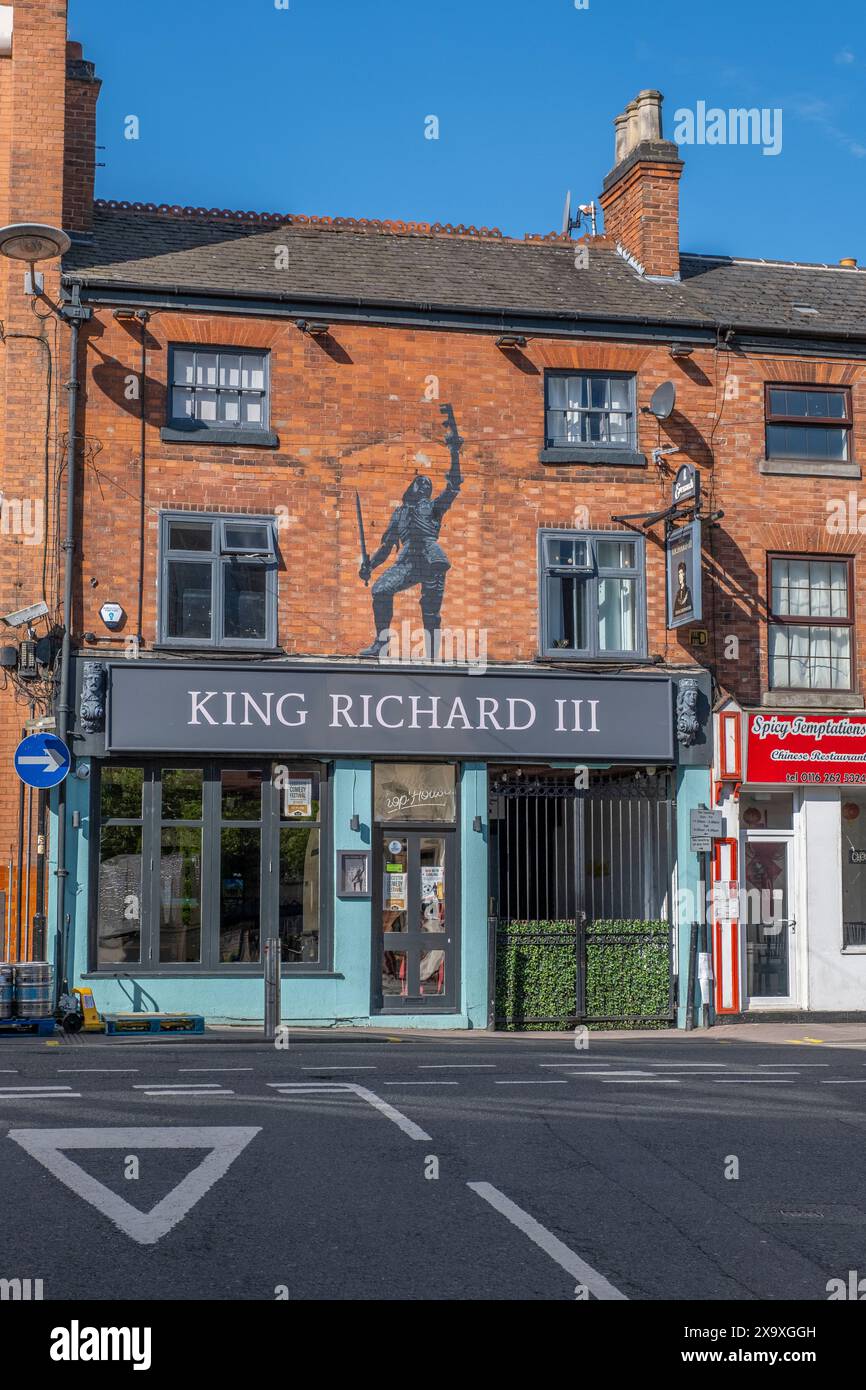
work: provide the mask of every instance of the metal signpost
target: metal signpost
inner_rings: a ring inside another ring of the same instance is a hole
[[[265,990],[264,1011],[264,1041],[274,1042],[281,1015],[281,941],[277,938],[266,940],[264,944],[264,986]]]
[[[721,810],[710,810],[703,805],[690,811],[690,849],[701,857],[701,903],[698,908],[698,922],[693,926],[690,956],[688,1011],[689,1026],[693,1026],[695,964],[701,993],[701,1023],[704,1028],[709,1027],[709,1008],[712,974],[710,947],[710,931],[707,909],[707,896],[710,879],[710,857],[713,847],[713,840],[723,835],[723,819]]]

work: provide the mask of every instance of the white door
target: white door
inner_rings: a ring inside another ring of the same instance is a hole
[[[746,833],[743,849],[742,883],[744,898],[744,977],[746,1005],[751,1008],[796,1007],[798,1003],[796,972],[796,935],[797,931],[793,836],[777,832],[752,830]]]

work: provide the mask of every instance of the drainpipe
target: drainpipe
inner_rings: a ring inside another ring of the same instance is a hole
[[[78,372],[80,324],[90,318],[92,310],[81,307],[79,286],[72,285],[70,301],[59,312],[70,325],[70,370],[67,384],[68,420],[66,524],[62,547],[64,554],[63,623],[59,695],[56,718],[56,734],[66,744],[71,721],[70,688],[71,664],[71,637],[75,549],[76,457],[76,437],[79,378]],[[66,781],[58,787],[57,820],[57,841],[55,875],[57,883],[55,942],[55,1003],[68,989],[66,951],[66,882],[68,875],[66,864]]]

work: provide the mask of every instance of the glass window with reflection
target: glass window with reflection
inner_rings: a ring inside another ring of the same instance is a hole
[[[772,556],[770,562],[769,675],[771,688],[852,690],[853,608],[851,594],[852,562],[847,559],[801,556]]]
[[[143,798],[144,767],[110,766],[103,769],[100,780],[100,810],[96,948],[98,968],[137,963],[141,962],[143,836],[144,832]]]
[[[545,531],[540,536],[540,577],[543,655],[595,658],[645,655],[644,588],[644,543],[642,538],[626,536],[618,532],[580,533]]]
[[[242,647],[269,648],[276,644],[277,582],[277,556],[274,518],[226,518],[200,513],[176,514],[164,513],[161,519],[160,543],[162,580],[159,615],[159,634],[162,644],[181,646]]]
[[[766,455],[768,459],[788,459],[824,461],[843,461],[849,459],[849,436],[852,422],[850,393],[847,387],[825,388],[810,386],[773,385],[766,388]]]

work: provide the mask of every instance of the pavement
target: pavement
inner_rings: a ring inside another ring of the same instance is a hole
[[[745,1024],[698,1033],[591,1034],[585,1049],[569,1034],[508,1035],[291,1029],[286,1048],[214,1032],[202,1039],[8,1038],[0,1040],[0,1183],[5,1199],[0,1234],[0,1279],[42,1279],[45,1299],[370,1300],[827,1300],[829,1282],[866,1266],[866,1197],[860,1176],[866,1124],[866,1026]]]

